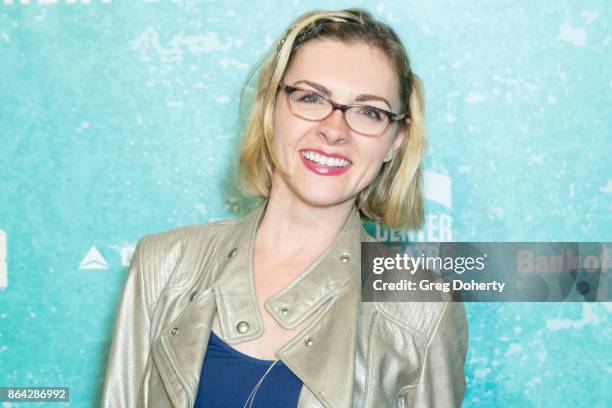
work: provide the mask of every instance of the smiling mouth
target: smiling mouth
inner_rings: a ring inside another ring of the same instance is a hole
[[[305,159],[314,163],[320,166],[331,167],[344,168],[348,166],[352,163],[350,160],[338,158],[334,158],[328,157],[312,151],[302,151],[302,155]]]

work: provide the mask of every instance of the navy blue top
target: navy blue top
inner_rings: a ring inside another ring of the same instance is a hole
[[[194,408],[243,408],[253,389],[261,378],[272,364],[272,360],[262,360],[243,354],[226,343],[211,331],[202,369]],[[282,361],[278,361],[268,373],[256,393],[252,406],[254,408],[285,408],[296,407],[302,383]]]

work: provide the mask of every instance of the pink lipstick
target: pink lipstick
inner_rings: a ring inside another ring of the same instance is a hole
[[[308,149],[300,152],[301,157],[304,164],[308,169],[319,175],[326,176],[336,176],[345,173],[352,166],[352,162],[346,157],[336,153],[327,153],[317,149]]]

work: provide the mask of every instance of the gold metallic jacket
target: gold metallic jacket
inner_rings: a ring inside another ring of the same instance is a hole
[[[335,240],[321,256],[295,280],[267,300],[265,306],[283,328],[291,329],[312,315],[311,323],[278,351],[277,355],[303,382],[297,407],[459,407],[465,392],[464,364],[467,348],[467,325],[463,304],[450,302],[360,303],[360,241],[373,241],[362,227],[356,207]],[[141,238],[136,247],[119,307],[108,363],[102,399],[102,407],[193,407],[203,361],[214,315],[218,314],[224,340],[231,345],[257,338],[263,334],[262,318],[255,298],[251,262],[255,234],[267,202],[263,201],[257,209],[240,221],[225,221],[186,227]]]

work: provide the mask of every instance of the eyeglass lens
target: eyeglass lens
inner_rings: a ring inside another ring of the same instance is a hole
[[[384,131],[390,119],[386,115],[374,107],[363,105],[363,106],[351,106],[345,113],[346,122],[354,131],[368,135],[377,135]],[[292,112],[301,117],[308,120],[321,120],[329,115],[332,109],[332,104],[320,95],[311,91],[297,89],[290,93],[289,98]]]

